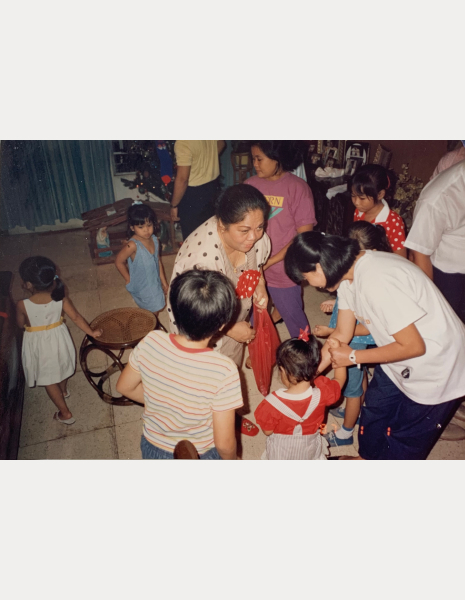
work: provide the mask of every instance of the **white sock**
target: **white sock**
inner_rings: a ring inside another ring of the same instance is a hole
[[[347,429],[343,426],[337,430],[335,434],[337,438],[342,439],[346,439],[350,438],[353,434],[354,428],[350,429]]]

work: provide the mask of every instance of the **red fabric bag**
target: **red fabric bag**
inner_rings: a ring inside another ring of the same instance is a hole
[[[248,345],[252,368],[257,386],[263,396],[267,396],[269,392],[273,367],[276,362],[276,350],[280,344],[280,340],[274,324],[266,308],[261,310],[254,304],[254,328],[256,331],[256,336],[252,342]]]

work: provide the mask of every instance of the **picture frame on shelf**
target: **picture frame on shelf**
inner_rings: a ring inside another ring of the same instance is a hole
[[[338,140],[319,140],[317,146],[317,153],[321,155],[321,166],[324,168],[326,165],[328,159],[330,158],[334,159],[334,166],[343,166],[344,162],[344,141]]]
[[[373,164],[377,164],[389,169],[390,163],[392,156],[392,151],[380,144],[379,143],[373,160]]]
[[[344,170],[346,175],[352,176],[360,166],[368,164],[370,148],[370,144],[365,142],[350,141],[346,141],[345,148]]]
[[[315,153],[314,153],[310,155],[310,157],[309,161],[311,165],[316,167],[317,166],[320,164],[321,158],[321,154]]]

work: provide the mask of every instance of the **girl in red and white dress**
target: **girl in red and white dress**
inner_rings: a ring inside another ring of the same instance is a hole
[[[328,452],[328,443],[320,433],[320,428],[324,421],[326,407],[337,402],[346,379],[346,368],[335,369],[333,381],[323,376],[316,377],[320,358],[320,352],[317,340],[313,335],[308,335],[308,326],[305,331],[301,331],[299,338],[293,338],[280,345],[277,351],[277,362],[284,387],[270,394],[262,401],[255,411],[256,421],[267,437],[266,458],[273,460],[324,460]],[[340,341],[332,339],[335,348],[339,347]]]
[[[386,168],[379,165],[369,164],[359,168],[352,180],[351,198],[355,207],[354,222],[363,220],[380,225],[384,228],[393,252],[407,258],[407,250],[404,246],[406,237],[404,223],[400,215],[390,208],[386,200],[387,196],[392,189],[394,184]]]

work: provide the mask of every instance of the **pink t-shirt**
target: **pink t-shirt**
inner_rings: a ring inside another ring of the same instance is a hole
[[[267,229],[267,233],[271,240],[271,256],[275,255],[295,237],[297,228],[307,225],[317,223],[315,216],[314,201],[311,189],[305,181],[287,171],[279,180],[270,181],[254,176],[244,182],[254,187],[264,194],[271,208]],[[283,260],[265,271],[265,277],[269,287],[286,288],[295,286],[294,282],[286,276]]]

